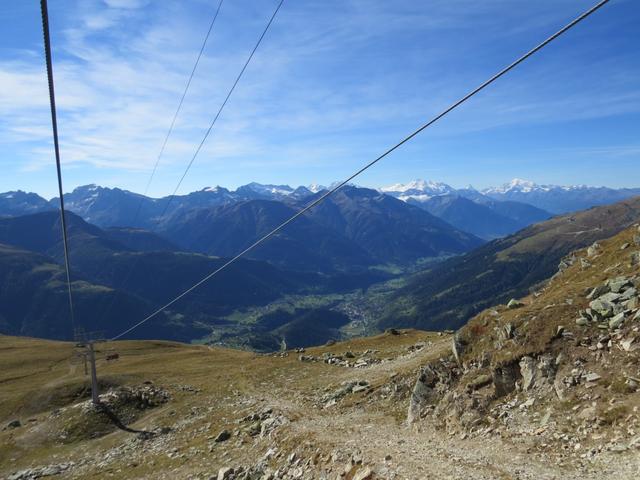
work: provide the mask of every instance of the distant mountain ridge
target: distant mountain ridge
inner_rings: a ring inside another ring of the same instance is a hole
[[[0,193],[0,216],[16,216],[39,212],[47,210],[51,208],[49,202],[35,193],[30,193],[19,190],[17,191],[11,191],[3,193]]]
[[[538,185],[530,181],[515,179],[509,183],[497,188],[486,189],[482,193],[496,200],[502,201],[506,200],[526,203],[556,214],[566,213],[618,202],[635,196],[640,195],[640,188],[630,188],[616,189],[605,187],[592,187],[584,185],[565,186],[549,185]]]
[[[252,252],[248,257],[273,262],[280,265],[302,270],[350,270],[385,264],[410,265],[421,259],[453,255],[468,251],[483,243],[479,238],[458,229],[425,211],[371,189],[346,186],[318,206],[281,231],[272,239]],[[235,254],[292,216],[315,197],[305,197],[287,202],[259,199],[194,210],[168,219],[159,233],[186,249],[213,255],[229,256]]]
[[[456,189],[444,183],[419,180],[415,180],[406,184],[397,184],[380,189],[386,193],[404,201],[422,203],[427,202],[434,197],[445,195],[456,195],[467,198],[479,203],[485,203],[487,198],[499,201],[513,201],[528,204],[554,214],[558,214],[587,209],[591,207],[613,203],[635,196],[640,195],[640,188],[625,188],[617,189],[606,187],[596,187],[581,185],[560,186],[556,185],[540,185],[531,181],[516,178],[507,183],[500,186],[487,188],[479,191],[470,186],[462,189]]]
[[[101,330],[111,337],[156,309],[226,262],[225,258],[171,250],[171,243],[149,232],[139,231],[103,230],[86,222],[74,213],[68,213],[68,225],[72,272],[72,289],[76,306],[77,325],[90,330]],[[0,219],[0,334],[25,335],[64,339],[72,339],[72,330],[67,301],[59,216],[55,210],[18,217]],[[377,272],[356,276],[332,276],[281,269],[267,262],[241,259],[218,276],[205,283],[187,299],[178,302],[136,333],[134,337],[175,339],[186,341],[206,335],[226,315],[237,309],[266,304],[287,294],[338,292],[354,288],[364,288],[371,283],[385,280],[389,275]]]
[[[456,189],[446,184],[439,182],[417,180],[406,184],[397,184],[380,189],[386,194],[413,205],[417,206],[446,221],[457,228],[469,232],[486,240],[503,237],[534,223],[548,219],[553,214],[527,203],[510,201],[497,200],[482,193],[470,186],[464,189]]]
[[[640,196],[611,205],[601,206],[575,213],[559,216],[531,226],[507,237],[490,242],[471,252],[448,260],[412,276],[390,301],[379,323],[380,328],[397,327],[412,327],[429,330],[434,329],[458,328],[470,318],[487,307],[529,294],[530,288],[557,272],[561,259],[571,251],[591,245],[595,241],[611,237],[640,220]]]
[[[604,187],[539,185],[527,180],[515,179],[508,183],[479,191],[471,186],[457,189],[442,182],[417,180],[404,184],[399,183],[378,189],[380,193],[420,208],[443,220],[457,229],[487,240],[502,237],[555,215],[617,202],[640,194],[640,189],[616,189]],[[68,209],[91,223],[104,228],[116,227],[137,228],[158,231],[170,231],[181,216],[193,218],[195,210],[216,208],[255,200],[279,202],[288,207],[299,208],[309,199],[327,189],[320,185],[292,187],[288,185],[262,184],[253,182],[232,190],[219,186],[206,188],[187,194],[170,197],[152,198],[118,188],[108,188],[92,185],[78,187],[65,195],[65,203]],[[17,191],[0,194],[0,216],[16,216],[57,209],[57,198],[48,201],[36,194]],[[364,189],[350,184],[349,188]]]
[[[435,196],[448,195],[456,193],[456,189],[444,183],[418,179],[406,184],[396,184],[386,187],[379,188],[381,191],[404,201],[413,200],[418,202],[427,200]]]

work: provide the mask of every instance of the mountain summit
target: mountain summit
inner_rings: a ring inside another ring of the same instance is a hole
[[[512,232],[514,227],[509,220],[517,220],[517,226],[522,227],[547,218],[552,214],[560,214],[618,202],[640,194],[640,188],[629,188],[617,189],[607,187],[539,185],[531,181],[517,178],[499,187],[492,187],[480,191],[472,187],[457,189],[445,183],[431,180],[416,180],[406,183],[399,183],[380,188],[379,192],[427,210],[458,228],[485,238]],[[162,226],[171,216],[199,208],[211,208],[243,201],[260,200],[277,201],[292,204],[323,191],[328,188],[317,184],[295,188],[288,185],[263,184],[252,182],[232,190],[219,186],[206,188],[187,194],[155,198],[145,196],[119,188],[109,188],[93,185],[80,186],[65,195],[66,207],[86,220],[102,227],[119,226],[154,229]],[[15,216],[57,209],[57,199],[47,200],[34,193],[18,192],[0,193],[0,216]],[[468,202],[456,202],[455,214],[449,209],[442,209],[443,200],[433,200],[446,196],[462,197],[484,207],[480,210]],[[474,217],[474,222],[491,224],[478,229],[467,224],[466,218]],[[486,208],[505,217],[506,221],[502,219],[496,219]]]
[[[432,197],[437,196],[455,193],[456,189],[442,182],[428,181],[418,179],[405,184],[399,183],[386,187],[380,188],[380,191],[405,201],[411,199],[419,201],[425,201]]]
[[[521,192],[530,192],[536,190],[542,190],[547,191],[552,188],[557,188],[550,186],[542,187],[531,181],[517,178],[514,178],[509,182],[499,187],[491,187],[482,191],[486,194],[494,193]],[[571,187],[560,187],[563,188],[573,188]]]
[[[587,209],[593,207],[617,202],[640,194],[640,188],[631,189],[627,188],[617,189],[606,187],[594,187],[583,185],[540,185],[528,180],[516,179],[499,187],[488,188],[482,191],[483,194],[493,199],[501,201],[515,201],[529,204],[544,210],[558,214]]]

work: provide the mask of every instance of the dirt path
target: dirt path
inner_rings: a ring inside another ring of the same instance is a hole
[[[451,336],[412,332],[397,336],[384,335],[347,343],[310,349],[304,353],[316,359],[300,361],[297,354],[265,356],[207,348],[200,349],[132,343],[121,364],[108,366],[113,374],[135,371],[138,376],[171,391],[169,403],[151,410],[130,427],[139,430],[155,431],[168,426],[167,432],[146,440],[120,429],[100,438],[90,438],[67,445],[59,443],[43,444],[39,455],[20,443],[21,429],[12,434],[13,449],[7,454],[7,462],[20,447],[24,458],[0,468],[0,478],[22,468],[74,462],[59,478],[168,479],[185,478],[204,480],[215,478],[220,467],[256,467],[270,450],[277,452],[277,457],[270,457],[268,468],[282,470],[271,479],[309,479],[352,480],[352,475],[341,476],[349,459],[358,458],[375,472],[376,479],[403,480],[434,479],[570,480],[635,479],[640,468],[640,456],[635,451],[620,454],[604,452],[591,460],[582,460],[573,452],[564,452],[558,447],[538,449],[530,434],[493,433],[482,436],[450,434],[423,420],[411,428],[404,423],[410,390],[420,366],[450,350]],[[327,352],[338,356],[348,351],[371,362],[364,369],[323,363],[322,359]],[[268,421],[283,419],[266,434],[248,434],[254,420],[244,420],[272,408]],[[54,387],[82,374],[82,365],[56,369],[57,376],[43,377],[42,385]],[[33,435],[54,431],[56,416],[40,415],[36,424],[23,428]],[[327,401],[345,382],[367,382],[367,388],[341,396],[335,403]],[[219,443],[213,440],[225,429],[231,433],[229,440]],[[298,456],[295,462],[288,461],[294,453]]]
[[[374,404],[347,408],[334,407],[319,409],[280,389],[270,394],[260,393],[259,397],[292,417],[300,419],[291,424],[292,435],[311,438],[325,448],[355,452],[383,478],[444,480],[466,478],[470,479],[559,480],[599,480],[608,476],[608,472],[620,479],[637,479],[640,457],[627,457],[622,461],[614,454],[603,455],[590,462],[569,461],[553,453],[528,451],[528,444],[517,438],[501,438],[497,436],[468,438],[459,434],[453,436],[425,422],[411,428],[385,412]],[[334,367],[334,383],[363,378],[371,383],[386,381],[392,373],[413,371],[449,347],[450,339],[443,339],[420,351],[402,355],[395,360],[360,369]]]

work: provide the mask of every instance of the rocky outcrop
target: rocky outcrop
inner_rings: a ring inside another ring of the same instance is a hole
[[[425,415],[431,409],[436,406],[459,373],[458,370],[451,361],[444,359],[437,363],[427,365],[421,369],[418,376],[411,394],[408,412],[407,421],[410,425]]]
[[[640,387],[640,271],[630,268],[627,251],[632,242],[602,241],[565,258],[557,275],[524,302],[513,301],[482,313],[453,337],[450,356],[449,373],[442,371],[445,362],[433,362],[422,369],[413,389],[408,418],[410,422],[426,416],[435,425],[445,427],[449,432],[463,431],[463,435],[478,435],[493,431],[526,432],[545,436],[544,443],[561,442],[578,451],[589,438],[589,433],[621,425],[635,425],[626,429],[617,429],[612,442],[605,450],[624,451],[619,439],[634,433],[640,424],[637,401],[633,401]],[[573,434],[562,433],[575,429],[578,424],[583,425]],[[567,412],[567,405],[576,405]]]
[[[493,371],[493,384],[495,389],[494,391],[496,398],[499,398],[508,395],[516,389],[516,384],[522,376],[519,366],[516,362],[510,362],[512,363],[496,367]]]

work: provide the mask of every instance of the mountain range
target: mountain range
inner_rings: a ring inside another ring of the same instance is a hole
[[[506,185],[480,191],[470,187],[458,189],[441,182],[419,180],[380,188],[379,192],[420,208],[445,221],[457,229],[487,240],[506,236],[534,223],[545,220],[554,215],[612,203],[640,194],[640,189],[615,189],[603,187],[538,185],[529,181],[515,179]],[[66,207],[90,223],[104,228],[115,227],[141,228],[158,232],[175,230],[176,217],[193,216],[196,209],[208,209],[257,200],[279,202],[291,208],[299,208],[320,192],[326,191],[326,187],[318,185],[291,187],[287,185],[265,185],[253,182],[233,190],[218,186],[205,188],[188,194],[170,197],[152,198],[118,188],[107,188],[94,185],[80,186],[64,196]],[[45,211],[57,207],[57,199],[47,200],[33,193],[14,191],[0,194],[0,216],[14,216]]]
[[[251,253],[250,258],[265,260],[286,268],[327,272],[365,269],[372,266],[387,264],[409,266],[422,259],[463,253],[482,244],[481,239],[454,226],[422,209],[372,189],[346,186],[321,205],[278,233],[272,240]],[[217,256],[233,256],[294,214],[322,193],[302,187],[295,189],[284,186],[262,185],[252,183],[232,192],[220,187],[210,188],[182,196],[154,199],[123,190],[91,186],[80,187],[65,196],[65,207],[90,223],[106,229],[123,243],[133,241],[133,235],[140,239],[143,229],[154,232],[179,249]],[[0,214],[16,215],[22,207],[28,213],[55,209],[55,199],[48,203],[38,202],[29,194],[33,201],[26,208],[24,199],[11,205],[10,199],[28,196],[12,192],[1,196],[7,204]],[[172,247],[156,245],[162,250]]]
[[[226,259],[185,252],[167,250],[170,244],[147,232],[140,236],[137,230],[126,245],[119,241],[120,231],[103,230],[82,220],[78,215],[68,213],[68,229],[77,327],[104,331],[107,336],[113,335],[152,312],[160,306],[224,263]],[[0,220],[0,333],[37,336],[51,338],[71,338],[72,326],[67,303],[59,217],[57,212],[51,211]],[[136,333],[136,337],[189,340],[203,336],[219,321],[219,317],[239,308],[267,303],[288,294],[332,291],[361,287],[386,278],[380,273],[356,277],[354,285],[348,276],[338,278],[279,269],[268,263],[250,260],[241,260],[205,284],[185,301],[178,302]]]
[[[371,267],[392,263],[410,267],[425,258],[439,258],[463,253],[483,244],[480,239],[457,229],[425,211],[373,190],[347,186],[315,211],[286,228],[248,258],[238,262],[191,294],[188,300],[178,302],[153,322],[157,326],[141,329],[137,336],[186,340],[203,337],[233,311],[264,305],[288,295],[338,294],[388,279],[390,275]],[[113,336],[125,325],[144,317],[224,263],[232,256],[296,212],[303,204],[291,197],[288,202],[254,199],[206,208],[197,208],[169,216],[159,233],[132,227],[100,227],[87,222],[76,214],[68,211],[68,229],[74,297],[78,297],[76,312],[80,325],[89,330],[102,330]],[[26,215],[0,218],[0,244],[3,248],[0,269],[3,301],[0,307],[0,333],[70,339],[72,326],[65,304],[63,257],[59,212],[51,209]],[[277,345],[277,335],[302,335],[310,327],[296,317],[276,327],[272,337]],[[332,335],[332,330],[315,328],[315,335]],[[312,323],[318,314],[309,310],[305,317]]]
[[[416,180],[406,184],[397,184],[382,188],[381,191],[407,202],[418,204],[428,203],[432,198],[447,195],[455,195],[467,198],[478,203],[486,203],[490,200],[524,203],[554,214],[559,214],[582,210],[595,206],[604,205],[617,202],[640,194],[640,188],[627,188],[617,189],[606,187],[594,187],[582,185],[569,186],[547,185],[539,185],[531,181],[519,179],[514,180],[499,187],[491,187],[478,191],[471,186],[461,189],[456,189],[444,183],[420,180]]]
[[[640,218],[638,198],[552,218],[549,212],[524,202],[496,199],[497,191],[483,193],[471,188],[456,190],[443,184],[416,182],[382,191],[347,185],[277,234],[231,268],[165,312],[149,328],[138,331],[137,336],[188,340],[205,337],[215,326],[225,324],[233,312],[265,306],[289,296],[342,295],[409,273],[402,287],[375,308],[373,329],[398,325],[438,328],[459,326],[480,309],[523,292],[552,273],[562,256],[571,250],[614,234]],[[78,316],[87,328],[115,333],[124,325],[151,312],[323,194],[325,189],[252,184],[231,191],[218,186],[172,198],[154,199],[123,190],[91,186],[80,187],[64,197],[69,207],[69,230],[74,291],[78,297]],[[57,204],[30,193],[10,192],[0,195],[0,285],[1,289],[0,332],[68,339],[72,330],[65,307],[63,257]],[[334,316],[335,310],[316,310],[303,302],[293,306],[300,315],[281,314],[282,323],[269,330],[259,324],[237,328],[259,332],[271,348],[286,331],[292,345],[335,335],[334,327],[319,330],[310,325],[320,317]],[[520,182],[521,191],[545,191]],[[335,323],[344,325],[347,317],[338,315]],[[584,193],[585,188],[559,190]],[[268,310],[256,314],[260,320]]]
[[[555,273],[562,259],[571,251],[591,245],[596,241],[610,237],[640,221],[640,196],[614,204],[597,207],[571,214],[562,215],[526,228],[510,236],[490,242],[466,254],[449,259],[409,277],[404,287],[399,290],[387,301],[386,310],[379,319],[379,329],[400,326],[428,329],[458,328],[466,323],[469,318],[486,308],[528,294],[529,290]]]
[[[482,241],[474,236],[461,231],[425,211],[373,190],[347,186],[294,223],[286,227],[273,238],[250,254],[250,258],[265,260],[300,270],[349,270],[384,264],[412,265],[418,260],[461,253],[480,245]],[[272,200],[253,200],[209,208],[197,209],[170,218],[161,232],[165,237],[186,249],[212,255],[229,256],[243,249],[293,215],[314,197],[300,201],[280,202]]]

